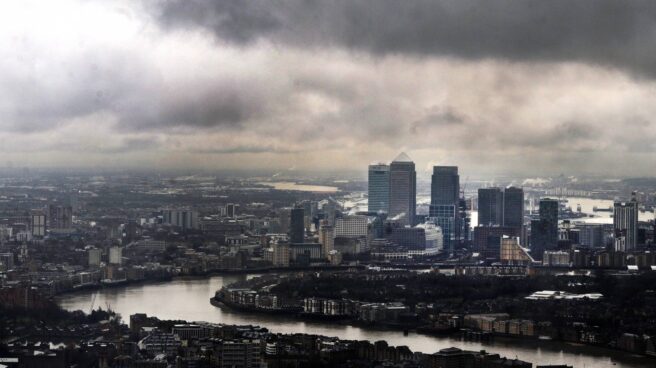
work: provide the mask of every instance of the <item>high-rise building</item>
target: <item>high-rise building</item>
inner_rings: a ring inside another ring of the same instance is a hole
[[[90,267],[97,266],[95,267],[100,266],[102,253],[101,249],[93,248],[88,250],[88,264]]]
[[[293,208],[290,212],[290,228],[289,233],[290,243],[303,243],[305,236],[305,229],[304,208]]]
[[[46,230],[46,216],[44,212],[40,210],[32,211],[31,217],[31,221],[30,223],[32,236],[37,237],[41,237],[45,236]]]
[[[196,211],[185,209],[163,209],[162,212],[162,222],[169,225],[180,228],[183,230],[197,229],[199,228],[198,217],[198,212]]]
[[[519,238],[521,235],[521,229],[516,227],[496,226],[478,226],[474,228],[474,236],[473,249],[478,252],[480,252],[485,258],[492,259],[499,257],[500,245],[501,239],[505,236],[513,238]]]
[[[503,197],[503,226],[517,228],[521,229],[524,223],[524,192],[522,188],[513,187],[509,187],[504,190]]]
[[[443,242],[444,240],[441,228],[435,224],[431,222],[427,222],[422,224],[417,225],[417,228],[423,228],[425,231],[425,250],[437,252],[443,250]]]
[[[605,245],[604,240],[604,230],[602,224],[577,224],[576,227],[579,231],[579,244],[586,247],[591,248],[600,248]]]
[[[545,250],[551,250],[556,249],[558,242],[558,217],[559,203],[557,199],[544,198],[540,200],[539,207],[539,219],[531,221],[531,253],[534,259],[541,260]]]
[[[614,202],[613,221],[615,240],[615,251],[620,251],[624,252],[633,250],[637,247],[638,231],[638,218],[639,210],[635,191],[630,202]]]
[[[324,258],[328,258],[330,254],[334,249],[335,228],[326,220],[322,220],[319,230],[319,242],[322,246],[322,254]]]
[[[366,237],[368,233],[367,217],[362,215],[349,215],[335,219],[335,237]]]
[[[368,176],[368,211],[377,213],[380,212],[389,213],[390,189],[390,166],[382,163],[378,163],[369,165]]]
[[[459,181],[458,166],[433,166],[433,173],[431,179],[431,204],[434,205],[440,204],[441,205],[456,205],[457,207],[459,196]]]
[[[457,209],[455,205],[435,204],[429,206],[429,219],[442,229],[443,239],[443,249],[452,254],[456,239],[456,228],[457,224],[456,219],[457,213]]]
[[[390,181],[389,218],[394,218],[401,223],[409,225],[414,225],[416,210],[416,177],[415,164],[405,153],[401,153],[390,165]]]
[[[123,248],[119,247],[110,247],[109,252],[109,263],[112,264],[117,265],[121,265],[122,263],[122,252]]]
[[[239,205],[231,203],[229,203],[225,205],[225,216],[229,218],[235,218],[237,215]]]
[[[290,251],[289,244],[285,243],[276,243],[272,245],[273,253],[273,258],[272,262],[274,266],[288,267],[290,262]]]
[[[46,222],[47,228],[52,229],[70,229],[72,226],[72,206],[62,206],[48,205]]]
[[[429,216],[437,226],[441,227],[444,238],[444,249],[452,254],[455,243],[459,239],[460,228],[461,224],[459,220],[459,197],[460,196],[458,166],[434,166],[431,181],[431,203],[429,209]]]
[[[499,187],[494,187],[492,188],[482,188],[478,189],[478,224],[483,226],[502,225],[504,216],[504,194]]]

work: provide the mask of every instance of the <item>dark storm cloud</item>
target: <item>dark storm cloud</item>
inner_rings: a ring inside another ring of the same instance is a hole
[[[55,129],[73,119],[99,113],[110,113],[114,115],[120,128],[124,130],[137,131],[176,128],[239,128],[243,121],[259,114],[265,103],[255,87],[246,83],[228,80],[214,81],[198,80],[190,87],[183,83],[179,85],[165,80],[151,62],[123,50],[98,50],[94,49],[72,58],[65,63],[52,63],[41,72],[35,73],[26,66],[9,65],[0,75],[0,96],[4,100],[0,107],[0,115],[3,119],[0,130],[27,133]]]
[[[465,124],[467,117],[462,113],[450,106],[445,107],[433,107],[424,118],[411,124],[410,131],[414,134],[421,133],[423,130],[435,127],[441,128],[452,127]]]
[[[241,44],[249,43],[262,39],[304,48],[334,46],[381,54],[445,55],[476,59],[491,58],[514,60],[558,61],[571,60],[617,67],[643,74],[656,75],[656,2],[651,0],[637,1],[593,0],[456,0],[436,1],[432,0],[408,1],[386,0],[352,1],[255,0],[251,1],[172,0],[163,2],[159,14],[160,20],[165,26],[180,27],[204,27],[214,32],[218,38]]]

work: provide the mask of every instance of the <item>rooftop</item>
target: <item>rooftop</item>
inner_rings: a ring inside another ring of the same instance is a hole
[[[409,162],[409,163],[413,162],[411,158],[404,152],[402,152],[392,161],[395,162]]]

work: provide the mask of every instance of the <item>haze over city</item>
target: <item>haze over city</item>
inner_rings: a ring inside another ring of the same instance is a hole
[[[63,1],[52,2],[34,1],[5,2],[0,7],[0,152],[6,165],[40,168],[241,169],[359,170],[372,161],[389,161],[403,150],[416,162],[418,173],[426,173],[436,164],[459,165],[465,173],[475,175],[570,175],[651,176],[654,171],[655,127],[656,6],[650,1],[487,1],[479,0],[395,2],[215,1]]]

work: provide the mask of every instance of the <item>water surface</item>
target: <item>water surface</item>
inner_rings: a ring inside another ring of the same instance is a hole
[[[434,337],[411,333],[405,337],[402,332],[388,331],[380,331],[327,323],[298,321],[289,317],[236,313],[212,306],[209,301],[217,289],[226,284],[252,277],[253,275],[232,275],[230,276],[216,276],[205,279],[178,279],[167,283],[147,284],[75,293],[58,297],[57,301],[64,309],[89,311],[91,307],[109,307],[122,315],[124,321],[128,322],[130,314],[143,313],[163,319],[177,319],[242,325],[246,324],[259,325],[267,328],[273,332],[318,334],[338,337],[344,339],[377,341],[385,340],[391,345],[406,345],[414,351],[430,353],[452,346],[470,350],[486,350],[512,358],[516,357],[537,364],[568,364],[578,368],[589,367],[610,368],[655,367],[656,361],[606,349],[549,342],[526,342],[516,339],[497,339],[491,344],[461,341],[457,339],[444,337]]]

